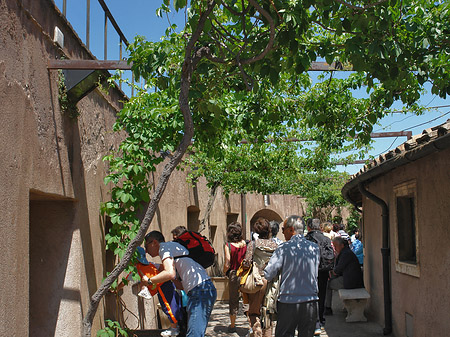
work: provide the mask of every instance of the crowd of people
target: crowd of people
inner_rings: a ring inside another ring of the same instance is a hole
[[[252,227],[251,240],[244,240],[242,227],[237,221],[228,225],[224,252],[223,271],[229,281],[229,306],[230,324],[227,332],[236,332],[236,321],[241,297],[245,314],[248,320],[250,337],[272,337],[275,323],[275,337],[294,337],[296,330],[299,336],[310,336],[319,335],[326,321],[325,316],[332,315],[332,290],[344,288],[348,289],[364,287],[362,270],[363,260],[363,249],[358,230],[350,237],[342,224],[320,223],[319,219],[310,219],[305,223],[302,217],[293,215],[284,220],[281,224],[262,218],[257,219]],[[178,226],[171,231],[174,241],[167,242],[160,231],[152,231],[145,236],[145,249],[138,246],[138,261],[136,266],[140,277],[141,296],[145,297],[157,294],[163,310],[171,323],[171,327],[160,334],[164,336],[178,336],[199,337],[204,336],[217,295],[216,289],[203,265],[196,260],[188,248],[178,240],[188,230],[183,226]],[[162,264],[151,264],[146,258],[146,253],[153,257],[160,257]],[[280,228],[284,237],[284,241],[277,237]]]

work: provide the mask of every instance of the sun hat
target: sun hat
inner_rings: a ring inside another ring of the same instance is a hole
[[[139,246],[137,249],[138,256],[137,258],[139,262],[145,265],[149,265],[149,263],[146,257],[146,252],[144,248]]]

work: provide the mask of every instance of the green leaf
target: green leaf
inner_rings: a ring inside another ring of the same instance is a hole
[[[130,195],[126,193],[123,193],[120,198],[123,203],[127,203],[129,201],[130,197]]]
[[[265,76],[269,75],[269,74],[271,70],[270,66],[266,64],[264,65],[263,65],[260,72],[261,76],[265,77]]]
[[[279,70],[278,72],[275,68],[271,68],[270,71],[270,80],[272,84],[272,85],[276,85],[279,79]]]
[[[342,21],[342,25],[343,29],[347,31],[351,31],[352,27],[351,22],[346,18],[345,17]]]

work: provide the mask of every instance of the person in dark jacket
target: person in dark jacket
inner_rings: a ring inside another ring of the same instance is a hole
[[[319,313],[319,324],[316,328],[316,333],[320,333],[320,325],[325,325],[325,320],[323,315],[324,311],[325,301],[327,289],[327,284],[330,270],[332,270],[334,263],[334,253],[331,240],[320,231],[320,219],[308,219],[307,224],[308,233],[305,237],[306,239],[319,245],[321,256],[318,272],[318,279]]]
[[[331,315],[332,311],[331,307],[332,301],[332,290],[345,289],[351,289],[362,288],[364,287],[362,271],[358,259],[349,246],[348,240],[341,237],[336,237],[333,242],[337,255],[335,267],[331,273],[330,280],[328,280],[325,309],[325,315]]]

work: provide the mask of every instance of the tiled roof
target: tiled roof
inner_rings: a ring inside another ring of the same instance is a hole
[[[424,130],[421,134],[414,136],[410,139],[396,148],[381,155],[367,164],[344,185],[341,192],[344,198],[356,206],[361,204],[361,194],[359,189],[363,184],[379,177],[396,168],[422,158],[450,147],[450,119],[443,124]]]
[[[381,155],[377,158],[371,161],[367,164],[357,173],[350,178],[353,179],[363,174],[384,163],[406,155],[407,153],[420,150],[423,146],[434,141],[443,136],[450,134],[450,119],[444,123],[437,126],[426,129],[420,134],[414,136],[410,139],[396,148],[385,153]]]

